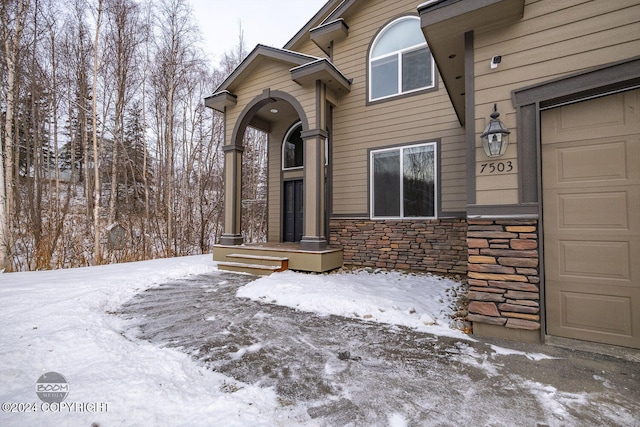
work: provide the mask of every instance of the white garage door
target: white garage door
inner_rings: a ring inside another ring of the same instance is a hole
[[[629,347],[640,348],[640,90],[634,90],[544,111],[541,118],[544,253],[547,333],[552,335]]]

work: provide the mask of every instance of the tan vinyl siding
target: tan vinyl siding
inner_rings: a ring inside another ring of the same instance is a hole
[[[511,96],[513,90],[639,55],[640,50],[640,5],[637,0],[595,1],[577,0],[530,0],[525,3],[524,17],[520,22],[495,31],[475,33],[475,87],[477,148],[477,164],[485,163],[487,159],[479,143],[479,136],[491,111],[493,103],[497,101],[503,120],[512,132],[510,139],[512,145],[501,161],[511,160],[515,162],[517,155],[517,132]],[[495,180],[479,174],[477,169],[477,204],[509,204],[518,202],[518,181],[510,175],[502,180]],[[496,70],[491,70],[489,66],[490,58],[494,55],[502,55],[502,62]]]
[[[300,44],[299,48],[296,49],[296,51],[304,54],[318,57],[322,58],[326,58],[327,56],[309,37],[305,41]]]
[[[437,76],[439,90],[367,105],[367,55],[370,44],[378,31],[394,18],[408,14],[415,14],[419,1],[390,1],[374,0],[359,8],[345,20],[350,27],[348,38],[334,46],[334,63],[348,78],[353,79],[351,92],[339,100],[334,112],[333,139],[333,213],[343,215],[368,213],[369,209],[369,199],[368,150],[395,145],[440,140],[441,169],[439,174],[442,190],[439,196],[443,211],[466,211],[466,186],[464,130],[459,123],[444,87]]]

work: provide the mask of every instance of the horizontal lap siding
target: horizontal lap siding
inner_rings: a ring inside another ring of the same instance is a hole
[[[351,92],[338,100],[338,104],[334,111],[333,140],[333,213],[342,215],[368,213],[368,150],[393,145],[430,141],[439,139],[441,143],[441,165],[440,176],[442,188],[441,200],[443,211],[462,211],[466,210],[465,187],[466,180],[464,134],[442,83],[438,82],[439,90],[367,106],[367,53],[371,42],[379,30],[393,18],[409,13],[415,13],[419,2],[413,1],[394,2],[374,0],[357,9],[353,15],[345,18],[349,28],[349,38],[335,45],[334,58],[335,65],[349,78],[353,80]]]
[[[299,44],[301,45],[294,50],[297,52],[312,56],[323,58],[327,58],[327,54],[322,51],[310,38]]]
[[[501,181],[479,174],[480,164],[488,162],[479,142],[479,135],[483,130],[494,103],[498,104],[502,119],[511,131],[509,149],[501,161],[517,161],[517,133],[514,108],[511,99],[511,92],[517,89],[640,55],[640,5],[637,0],[595,1],[575,0],[531,0],[526,2],[523,20],[496,31],[476,33],[474,42],[475,52],[475,84],[476,120],[475,124],[477,151],[477,204],[506,204],[518,202],[518,184],[515,170]],[[493,55],[502,55],[502,62],[496,70],[491,70],[489,66],[490,60]]]

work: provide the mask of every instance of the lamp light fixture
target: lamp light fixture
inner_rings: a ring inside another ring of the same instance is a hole
[[[506,128],[502,122],[498,119],[500,115],[497,110],[497,105],[494,103],[494,109],[492,114],[490,115],[491,119],[489,123],[485,128],[483,133],[481,134],[481,138],[485,152],[488,157],[500,157],[505,153],[508,143],[508,137],[511,132]]]

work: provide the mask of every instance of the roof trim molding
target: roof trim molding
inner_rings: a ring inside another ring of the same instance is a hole
[[[222,90],[224,91],[217,92],[210,96],[205,98],[205,103],[206,107],[213,109],[220,112],[224,113],[226,107],[236,105],[237,103],[237,96],[226,90]]]
[[[326,59],[318,59],[318,60],[290,69],[292,80],[303,86],[307,86],[314,83],[319,80],[326,84],[332,91],[338,95],[350,92],[351,86],[351,81],[344,76],[331,62]]]
[[[339,42],[345,39],[348,35],[348,26],[342,18],[340,18],[323,24],[310,30],[310,37],[313,42],[328,55],[331,55],[331,50],[332,43]]]
[[[512,101],[514,108],[539,103],[541,108],[546,108],[596,96],[627,89],[633,87],[640,86],[640,55],[627,59],[595,67],[575,73],[514,90],[512,92]]]
[[[241,63],[223,82],[214,92],[216,94],[224,91],[228,91],[232,90],[233,86],[241,82],[243,76],[252,70],[256,66],[256,62],[265,58],[285,63],[294,67],[318,60],[320,58],[295,52],[290,50],[274,48],[269,46],[258,44],[247,56]]]

